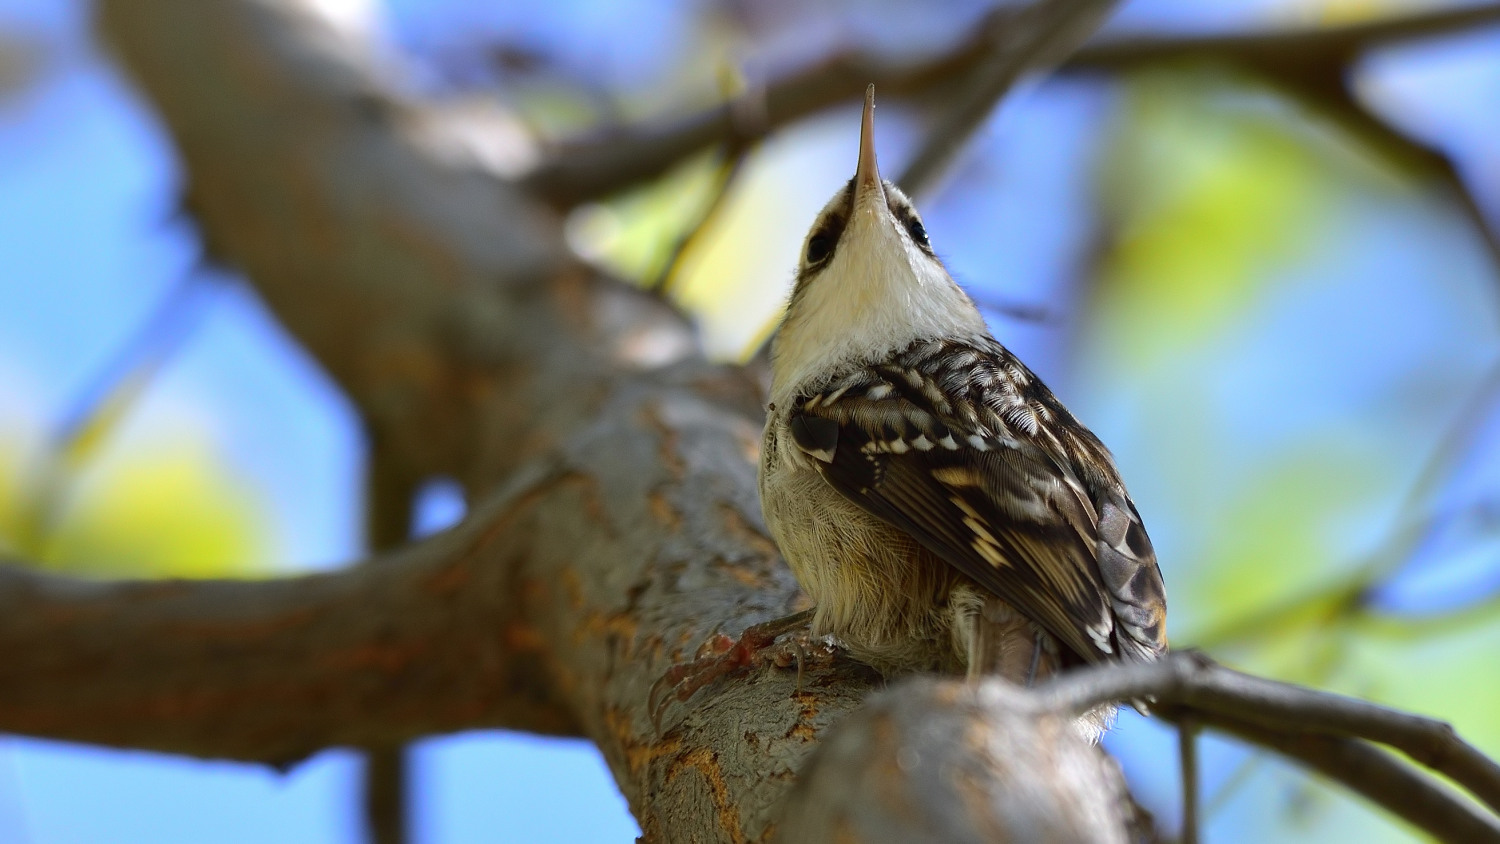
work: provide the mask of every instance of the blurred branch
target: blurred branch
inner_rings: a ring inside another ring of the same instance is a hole
[[[1324,735],[1292,734],[1259,728],[1232,719],[1209,719],[1205,723],[1248,742],[1265,747],[1302,764],[1345,786],[1439,840],[1459,844],[1500,841],[1500,822],[1476,810],[1471,802],[1455,795],[1443,785],[1400,762],[1378,748],[1356,740]]]
[[[1432,179],[1449,191],[1464,214],[1474,224],[1496,267],[1500,270],[1500,231],[1489,221],[1447,153],[1399,131],[1357,99],[1347,82],[1357,60],[1370,50],[1398,42],[1443,35],[1500,23],[1500,3],[1477,6],[1419,11],[1380,20],[1308,30],[1293,30],[1183,38],[1159,37],[1134,37],[1093,44],[1077,52],[1066,68],[1073,70],[1120,73],[1147,66],[1205,60],[1238,65],[1265,79],[1289,95],[1330,118],[1355,137],[1363,138],[1391,164]]]
[[[410,839],[410,820],[409,761],[405,745],[366,750],[363,755],[363,807],[367,833],[372,844],[402,844]]]
[[[648,285],[648,289],[661,296],[670,293],[684,258],[717,218],[744,168],[745,163],[754,146],[750,145],[737,148],[725,148],[714,176],[710,196],[696,219],[674,243],[656,278]]]
[[[1370,614],[1361,619],[1365,624],[1364,628],[1373,634],[1400,639],[1412,639],[1452,635],[1475,625],[1494,621],[1500,617],[1500,585],[1492,587],[1488,596],[1475,602],[1457,608],[1429,614]]]
[[[189,272],[170,287],[123,342],[109,353],[102,365],[67,408],[47,444],[34,458],[41,463],[37,484],[28,492],[17,521],[17,548],[45,559],[52,539],[68,508],[78,472],[89,465],[165,366],[171,362],[207,313],[204,277],[198,272]]]
[[[0,708],[0,730],[116,746],[287,764],[328,746],[389,746],[424,734],[485,725],[572,735],[582,730],[572,711],[551,687],[536,650],[517,646],[536,637],[522,617],[522,600],[509,586],[510,572],[487,563],[497,548],[518,541],[508,533],[545,495],[563,483],[557,472],[538,471],[519,478],[461,528],[377,558],[372,564],[326,574],[266,580],[90,582],[0,565]]]
[[[1002,5],[975,26],[974,34],[943,53],[913,60],[857,50],[836,53],[813,65],[753,88],[735,100],[680,117],[655,119],[636,126],[612,127],[590,137],[563,142],[522,183],[523,188],[554,205],[568,207],[660,176],[674,165],[715,145],[741,145],[761,139],[768,133],[837,104],[855,101],[872,82],[883,98],[911,96],[961,76],[992,53],[992,47],[1003,38],[1016,10]],[[755,114],[755,121],[743,120],[744,113]]]
[[[1500,4],[1491,3],[1457,8],[1422,9],[1371,21],[1312,28],[1209,35],[1145,37],[1141,36],[1117,37],[1089,44],[1075,53],[1065,66],[1076,69],[1123,71],[1144,65],[1193,58],[1211,58],[1230,61],[1264,70],[1269,75],[1299,75],[1326,81],[1330,72],[1340,73],[1367,50],[1394,42],[1448,34],[1500,22]]]
[[[522,181],[524,187],[555,205],[570,206],[657,177],[676,164],[714,145],[746,142],[832,106],[857,100],[867,83],[874,83],[884,99],[932,95],[939,86],[968,77],[983,63],[1004,63],[993,56],[992,45],[1005,42],[1017,11],[1013,6],[1001,6],[984,18],[970,37],[935,55],[905,59],[855,50],[837,53],[812,66],[768,82],[751,95],[761,104],[761,119],[748,129],[735,119],[735,103],[720,104],[682,117],[654,119],[636,126],[616,127],[558,145],[551,156]],[[1086,44],[1061,63],[1061,70],[1123,72],[1147,65],[1205,57],[1244,65],[1333,108],[1334,115],[1357,116],[1382,138],[1428,165],[1465,203],[1470,202],[1447,157],[1395,132],[1352,99],[1343,79],[1354,59],[1369,49],[1396,41],[1451,33],[1500,21],[1500,5],[1418,11],[1364,24],[1215,36],[1117,37]],[[1481,230],[1494,241],[1489,226]]]
[[[1039,0],[1015,12],[1002,27],[989,28],[992,41],[986,47],[983,58],[966,75],[939,120],[928,129],[926,137],[896,183],[909,193],[917,196],[929,190],[1018,79],[1025,73],[1050,70],[1096,30],[1117,4],[1117,0]]]

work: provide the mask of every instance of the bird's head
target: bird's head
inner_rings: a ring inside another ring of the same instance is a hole
[[[874,362],[920,339],[969,338],[988,334],[981,317],[969,297],[957,286],[931,248],[923,222],[905,193],[879,174],[873,134],[874,86],[867,88],[856,173],[822,209],[804,241],[795,285],[773,348],[773,394],[801,390],[848,367]]]

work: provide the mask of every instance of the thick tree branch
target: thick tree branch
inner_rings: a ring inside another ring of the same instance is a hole
[[[262,581],[165,581],[88,583],[11,567],[0,568],[0,696],[0,726],[8,731],[195,755],[286,763],[331,745],[380,746],[435,732],[488,724],[575,735],[581,730],[564,701],[556,698],[533,651],[513,644],[536,639],[518,614],[509,571],[487,564],[494,545],[533,506],[542,478],[503,495],[464,528],[378,559],[366,567],[324,575]]]
[[[803,783],[789,802],[780,827],[784,841],[941,842],[1125,842],[1127,799],[1112,761],[1076,735],[1066,714],[1037,709],[1029,691],[1000,681],[974,685],[959,681],[920,677],[870,697],[867,705],[834,728],[802,772]]]

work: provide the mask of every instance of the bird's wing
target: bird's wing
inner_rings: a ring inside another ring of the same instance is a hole
[[[998,344],[926,343],[842,378],[823,391],[799,397],[789,416],[792,438],[836,490],[872,514],[906,531],[932,552],[1054,634],[1078,654],[1092,662],[1109,657],[1149,660],[1165,650],[1164,590],[1151,545],[1106,450],[1051,395],[1038,380]]]

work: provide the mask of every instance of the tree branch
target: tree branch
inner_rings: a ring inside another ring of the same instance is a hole
[[[910,61],[862,51],[846,51],[747,91],[741,98],[753,101],[755,108],[742,108],[738,101],[719,104],[695,113],[658,119],[638,126],[612,128],[593,137],[563,142],[521,182],[526,191],[560,207],[569,207],[655,178],[683,160],[718,145],[737,146],[761,139],[770,132],[835,105],[854,101],[873,82],[883,98],[909,96],[966,73],[989,53],[990,46],[1003,36],[1014,10],[1005,6],[988,15],[976,28],[974,34],[946,53]],[[750,123],[737,115],[752,111],[758,118]]]
[[[919,194],[930,188],[1023,73],[1052,68],[1094,32],[1118,3],[1114,0],[1038,0],[1010,16],[1005,26],[989,30],[993,40],[946,107],[941,118],[927,131],[926,138],[896,182],[908,193]]]
[[[366,477],[365,533],[367,550],[372,553],[389,551],[409,541],[420,479],[407,470],[399,454],[385,444],[383,435],[374,430],[366,432],[369,442]],[[404,744],[366,749],[363,760],[363,808],[370,844],[404,844],[409,838],[408,760]]]
[[[651,120],[637,126],[611,128],[594,136],[561,143],[524,181],[525,188],[559,207],[568,207],[656,178],[681,161],[715,146],[759,139],[772,131],[830,107],[859,99],[867,83],[875,83],[883,98],[931,96],[936,88],[968,75],[991,54],[989,47],[1005,38],[1016,9],[1002,5],[980,22],[971,36],[946,51],[930,56],[904,59],[852,49],[763,84],[745,96],[757,98],[759,119],[749,126],[735,119],[735,103],[720,104],[688,115]],[[1341,26],[1209,36],[1117,37],[1084,45],[1063,61],[1060,69],[1117,72],[1155,64],[1205,57],[1247,65],[1273,79],[1295,76],[1318,79],[1322,89],[1332,79],[1340,98],[1348,98],[1341,81],[1352,60],[1365,51],[1386,43],[1464,30],[1500,21],[1500,4],[1454,9],[1424,10],[1371,22]],[[1403,145],[1441,156],[1397,134]]]
[[[1500,826],[1493,817],[1483,815],[1468,801],[1453,795],[1450,790],[1373,746],[1355,740],[1322,735],[1290,735],[1280,731],[1262,729],[1231,719],[1209,719],[1208,724],[1250,742],[1273,750],[1346,786],[1439,840],[1460,844],[1500,841]]]
[[[261,581],[157,581],[89,583],[12,567],[0,567],[0,620],[0,726],[9,731],[117,746],[285,764],[332,745],[383,746],[435,732],[487,725],[572,735],[582,729],[528,650],[514,644],[536,639],[520,617],[507,570],[484,564],[515,523],[525,517],[547,485],[539,477],[496,500],[459,530],[379,558],[370,565],[336,573]]]
[[[1297,759],[1340,781],[1435,835],[1457,841],[1500,840],[1500,819],[1481,814],[1437,784],[1353,739],[1383,743],[1463,786],[1493,810],[1500,813],[1500,766],[1463,740],[1446,723],[1346,697],[1285,684],[1232,671],[1195,652],[1179,652],[1153,665],[1118,666],[1075,672],[1048,683],[1036,692],[1041,711],[1082,713],[1104,702],[1147,698],[1164,718],[1224,730]]]
[[[1363,139],[1392,164],[1432,179],[1451,193],[1461,212],[1474,224],[1494,262],[1500,267],[1500,231],[1489,221],[1448,153],[1404,134],[1373,113],[1352,92],[1346,81],[1360,55],[1380,46],[1500,23],[1500,3],[1468,7],[1423,11],[1381,20],[1310,30],[1295,30],[1199,37],[1183,39],[1138,37],[1097,44],[1078,51],[1068,69],[1117,73],[1148,66],[1200,61],[1228,63],[1248,70],[1331,119],[1352,135]]]
[[[1026,841],[1124,843],[1129,800],[1113,764],[1101,751],[1075,735],[1067,716],[1035,708],[1031,692],[1001,681],[978,684],[927,677],[910,680],[871,696],[866,705],[833,728],[801,774],[802,781],[789,802],[778,831],[784,841],[914,842],[919,841],[972,842]]]

